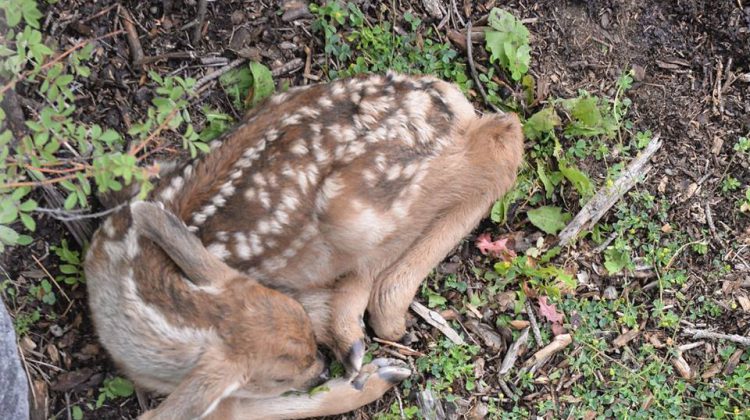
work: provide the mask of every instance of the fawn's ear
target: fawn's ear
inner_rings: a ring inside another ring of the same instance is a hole
[[[208,251],[197,237],[189,231],[187,227],[176,215],[165,209],[161,203],[138,201],[130,205],[134,228],[140,234],[155,242],[183,271],[190,281],[200,286],[217,285],[239,275],[238,273]]]

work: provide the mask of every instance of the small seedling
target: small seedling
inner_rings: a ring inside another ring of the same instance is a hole
[[[111,401],[120,398],[126,398],[132,396],[134,392],[134,385],[128,380],[121,377],[105,378],[103,385],[99,390],[99,395],[96,401],[96,408],[100,408],[106,401]]]

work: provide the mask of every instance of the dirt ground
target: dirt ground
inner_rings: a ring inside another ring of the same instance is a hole
[[[629,116],[637,129],[660,133],[665,144],[652,161],[654,166],[639,189],[661,194],[670,202],[669,224],[693,237],[709,237],[707,254],[683,252],[674,263],[689,273],[689,279],[679,291],[686,298],[672,301],[678,307],[703,295],[725,303],[726,283],[746,280],[750,274],[750,217],[737,211],[738,194],[721,194],[722,181],[729,174],[745,186],[750,183],[748,155],[736,155],[732,148],[738,138],[750,134],[750,5],[739,1],[678,0],[641,2],[632,0],[524,1],[480,1],[473,5],[471,19],[478,23],[494,5],[505,8],[524,21],[531,32],[532,62],[530,73],[545,87],[544,97],[574,97],[580,89],[597,94],[613,96],[613,83],[624,69],[636,68],[634,85],[628,95],[633,102]],[[289,21],[274,1],[240,1],[208,2],[207,25],[199,42],[191,43],[188,30],[179,29],[196,16],[195,1],[159,1],[121,3],[133,14],[144,55],[155,58],[174,51],[192,51],[196,57],[250,57],[276,70],[297,59],[300,64],[275,77],[278,86],[311,83],[302,76],[307,47],[311,48],[310,73],[322,77],[325,62],[320,35],[313,33],[309,14]],[[85,418],[133,418],[141,411],[135,396],[105,403],[100,409],[92,407],[104,379],[118,374],[93,334],[86,305],[85,287],[67,288],[53,307],[42,307],[43,313],[57,313],[55,319],[39,319],[20,342],[34,385],[36,401],[45,401],[36,413],[41,417],[69,418],[72,405],[84,407]],[[131,48],[123,35],[98,42],[91,77],[78,87],[78,118],[124,132],[141,117],[153,94],[144,82],[144,72],[132,64]],[[43,31],[61,52],[79,40],[94,37],[122,28],[114,1],[61,0],[47,8]],[[20,290],[46,275],[44,268],[55,275],[58,261],[47,250],[68,235],[63,224],[42,216],[31,248],[9,250],[1,259],[8,277]],[[483,369],[479,376],[487,385],[480,391],[453,390],[460,398],[449,411],[472,418],[481,417],[484,398],[501,392],[496,377],[500,353],[478,338]],[[466,242],[438,268],[437,272],[464,275],[476,267],[490,264],[472,245],[473,240]],[[170,73],[198,78],[215,69],[195,59],[184,57],[158,59],[146,68],[163,75]],[[425,11],[421,1],[397,1],[385,6],[369,1],[359,1],[360,8],[373,18],[390,18],[392,6],[402,13],[408,11],[437,27],[438,22]],[[509,411],[517,403],[535,414],[539,401],[556,400],[565,390],[539,382],[516,403],[507,400],[499,407]],[[707,325],[721,332],[748,336],[750,313],[726,310]],[[598,295],[610,286],[640,288],[651,280],[593,275],[578,295]],[[367,419],[388,411],[393,403],[414,404],[414,396],[403,391],[340,418]],[[558,260],[581,268],[601,264],[601,256],[591,251],[596,245],[581,241],[577,249],[566,250]],[[217,87],[204,90],[193,102],[195,109],[207,104],[237,116],[226,93]],[[424,353],[441,333],[413,318],[410,347]],[[606,164],[593,162],[581,166],[599,183],[606,177]],[[535,229],[519,217],[506,228],[530,237]],[[562,370],[564,380],[575,376],[565,372],[565,352],[550,363]],[[699,367],[710,358],[700,352],[688,361]],[[648,289],[633,299],[648,301],[658,292]],[[464,29],[453,20],[437,33]],[[461,300],[450,292],[445,294],[449,303]],[[503,350],[513,341],[501,334]],[[446,11],[452,8],[451,1],[438,1]],[[423,384],[425,375],[416,375],[411,381]],[[477,63],[487,65],[486,55],[476,57]],[[474,98],[478,108],[486,108],[478,95]],[[717,263],[730,267],[717,275]],[[466,60],[464,51],[459,47],[457,60]],[[647,339],[640,337],[631,346],[641,346]],[[623,354],[609,353],[607,357],[619,360]],[[12,314],[29,308],[10,307]],[[618,156],[610,156],[604,162],[615,163]],[[710,416],[710,411],[690,415]],[[375,355],[389,355],[380,348]],[[459,13],[466,13],[459,1]]]

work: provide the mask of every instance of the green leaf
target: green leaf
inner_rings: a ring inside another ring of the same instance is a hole
[[[560,118],[553,107],[547,107],[531,116],[524,124],[523,129],[525,135],[531,140],[535,140],[541,138],[543,135],[553,131],[555,127],[561,124]]]
[[[68,210],[72,209],[75,205],[77,201],[77,195],[75,192],[71,192],[67,197],[64,203],[64,207],[67,211]]]
[[[24,226],[30,231],[34,232],[36,227],[36,223],[35,221],[32,217],[27,214],[24,213],[20,213],[20,218]]]
[[[17,220],[18,216],[18,211],[15,205],[11,204],[3,207],[0,211],[0,224],[9,224]]]
[[[435,293],[430,293],[428,296],[428,306],[431,308],[439,307],[443,307],[447,302],[447,299],[442,296]]]
[[[119,377],[115,377],[109,382],[107,387],[110,392],[116,396],[121,397],[128,397],[132,395],[134,391],[133,384],[129,380]]]
[[[561,160],[559,163],[559,167],[560,171],[579,193],[584,201],[593,195],[594,191],[594,186],[588,175],[583,172],[573,165],[572,166],[568,166],[567,162]]]
[[[547,199],[551,198],[554,192],[554,185],[547,175],[544,164],[541,160],[537,160],[537,174],[545,189],[545,195]]]
[[[630,257],[629,253],[625,250],[619,250],[613,247],[609,247],[604,253],[605,260],[604,265],[607,270],[610,274],[614,274],[618,273],[630,263]]]
[[[31,236],[25,235],[19,235],[16,241],[17,244],[20,245],[24,246],[28,245],[32,243],[33,239]]]
[[[83,412],[81,408],[78,406],[73,406],[71,411],[72,417],[75,420],[82,420],[84,416],[83,417]]]
[[[6,226],[0,225],[0,242],[9,245],[15,245],[20,235],[16,231]]]
[[[69,264],[64,264],[59,267],[60,271],[64,274],[78,274],[79,270],[75,265]]]
[[[568,212],[563,212],[561,208],[550,206],[544,206],[539,208],[530,210],[527,213],[528,217],[532,224],[543,231],[548,234],[556,234],[565,227],[566,223],[570,220],[571,216]]]
[[[253,83],[253,77],[249,68],[239,68],[226,73],[219,78],[222,87],[231,99],[233,104],[236,109],[243,109],[243,104]]]
[[[19,210],[27,213],[32,211],[36,209],[38,205],[36,201],[32,199],[28,199],[30,200],[27,200],[19,206]]]
[[[514,17],[510,12],[493,7],[488,20],[490,26],[485,35],[486,49],[491,53],[490,60],[499,63],[502,67],[511,72],[512,78],[518,82],[528,70],[530,59],[529,32],[522,22]]]
[[[253,81],[253,90],[251,106],[254,106],[261,101],[274,93],[275,88],[271,72],[267,67],[260,63],[256,62],[250,62],[250,69]]]

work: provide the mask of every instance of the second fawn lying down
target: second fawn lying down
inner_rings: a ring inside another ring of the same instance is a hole
[[[286,418],[339,413],[375,399],[406,373],[386,360],[362,368],[364,349],[362,319],[365,310],[377,336],[398,341],[405,331],[405,313],[422,279],[486,214],[491,204],[514,184],[524,145],[520,125],[516,115],[476,117],[472,106],[453,85],[428,77],[392,75],[363,77],[297,89],[276,96],[252,110],[237,127],[212,144],[211,153],[164,177],[149,199],[163,204],[132,203],[132,213],[127,208],[109,218],[94,238],[86,263],[91,309],[100,338],[115,360],[139,385],[172,394],[158,409],[165,418],[213,413],[263,413],[273,405]],[[347,381],[334,383],[324,402],[272,396],[311,383],[323,367],[315,358],[314,340],[331,348],[355,376],[353,388]]]

